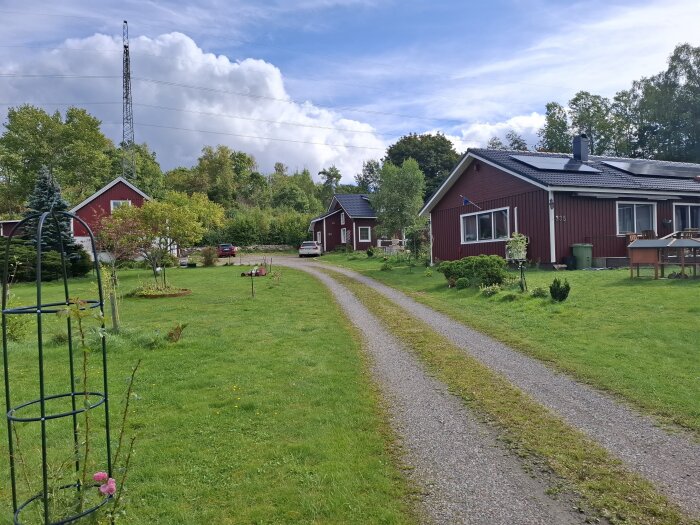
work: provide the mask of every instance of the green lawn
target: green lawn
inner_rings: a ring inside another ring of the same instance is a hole
[[[369,259],[364,255],[329,254],[320,261],[348,267],[409,293],[417,300],[594,385],[620,395],[642,409],[690,429],[700,436],[700,346],[698,332],[700,309],[700,280],[677,280],[629,279],[629,270],[551,272],[531,270],[527,272],[528,288],[548,287],[554,277],[567,278],[572,288],[567,302],[557,304],[548,299],[537,299],[516,293],[517,300],[505,302],[504,298],[512,289],[486,299],[475,289],[448,289],[443,275],[435,271],[428,277],[424,268],[396,265],[392,271],[379,271],[382,261],[378,258]]]
[[[305,274],[282,268],[279,283],[270,277],[256,279],[256,298],[250,298],[250,279],[240,278],[241,266],[171,270],[169,275],[174,286],[192,288],[191,296],[169,299],[126,299],[121,303],[124,335],[108,335],[113,434],[115,439],[129,373],[139,357],[143,360],[134,385],[132,429],[138,435],[129,474],[125,523],[211,524],[334,523],[415,523],[410,489],[397,466],[391,434],[368,376],[358,339],[325,288]],[[35,379],[34,345],[12,345],[11,364],[17,379],[13,384],[14,399],[36,397],[29,384]],[[0,430],[0,480],[3,523],[10,523],[6,426]],[[63,347],[49,341],[47,348],[47,369],[54,371],[62,363]],[[122,290],[127,291],[149,277],[146,271],[128,271],[122,275]],[[188,323],[179,342],[160,344],[162,338],[176,323]],[[47,334],[59,333],[66,323],[49,316],[45,326]],[[92,296],[87,280],[75,280],[73,295]],[[31,435],[21,445],[26,459],[37,455]],[[31,288],[23,284],[13,290],[28,303],[33,303]],[[99,427],[100,409],[91,411],[93,428]],[[47,296],[60,293],[56,284],[46,285]],[[94,457],[101,446],[97,438],[92,447]],[[52,391],[59,388],[51,376]],[[90,362],[97,365],[97,355]]]

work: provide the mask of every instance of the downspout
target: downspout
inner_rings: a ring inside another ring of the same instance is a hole
[[[555,233],[555,221],[554,198],[554,194],[550,189],[548,192],[549,224],[550,236],[550,262],[554,265],[556,262],[556,256]]]

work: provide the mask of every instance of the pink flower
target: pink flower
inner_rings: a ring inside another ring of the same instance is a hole
[[[93,480],[97,482],[102,482],[107,480],[109,475],[105,472],[99,471],[101,472],[96,472],[93,476]]]
[[[109,478],[107,482],[99,487],[99,491],[103,494],[107,495],[111,495],[115,494],[116,490],[116,482],[113,478]]]

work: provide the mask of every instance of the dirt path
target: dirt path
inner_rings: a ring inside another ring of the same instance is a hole
[[[353,271],[316,262],[305,262],[301,265],[338,271],[367,285],[429,324],[435,330],[497,372],[569,423],[599,443],[611,453],[625,462],[629,468],[647,478],[691,516],[700,517],[700,446],[689,434],[679,430],[670,433],[658,427],[654,420],[639,413],[610,396],[549,368],[539,361],[516,351],[499,342],[421,304],[401,292]],[[291,261],[292,265],[299,266],[299,261]]]
[[[501,525],[559,524],[563,525],[584,523],[585,517],[566,500],[556,500],[545,494],[546,485],[523,470],[522,464],[505,450],[492,429],[477,420],[456,397],[449,393],[444,385],[428,375],[418,361],[397,339],[379,328],[380,322],[345,288],[310,265],[291,260],[277,263],[299,268],[312,274],[328,287],[351,321],[364,335],[366,348],[371,357],[373,377],[387,403],[392,426],[400,438],[404,453],[403,460],[409,468],[409,475],[420,489],[424,511],[435,523]]]

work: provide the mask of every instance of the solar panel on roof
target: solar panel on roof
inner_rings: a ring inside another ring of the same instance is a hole
[[[579,161],[565,157],[547,157],[520,155],[510,155],[510,158],[539,170],[548,171],[580,172],[593,173],[601,173],[599,170]]]
[[[700,164],[698,167],[665,165],[655,162],[639,160],[631,160],[629,161],[602,161],[602,163],[612,167],[635,175],[645,176],[692,179],[700,175]]]

